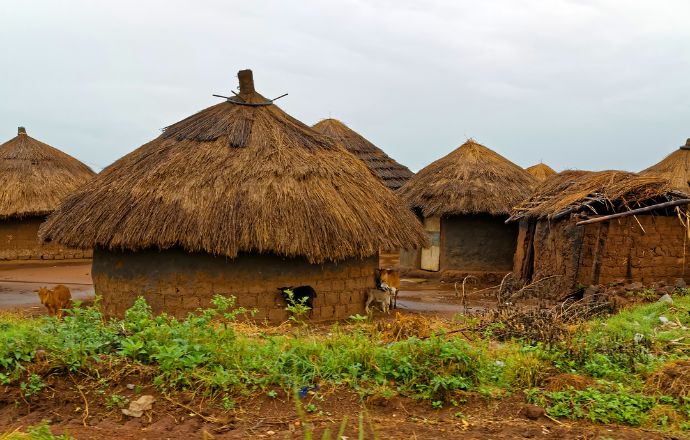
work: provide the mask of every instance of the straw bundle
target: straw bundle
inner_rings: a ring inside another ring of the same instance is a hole
[[[543,163],[538,164],[534,165],[527,168],[526,171],[536,178],[539,181],[543,181],[552,176],[557,175],[556,171],[547,165]]]
[[[668,180],[655,176],[645,176],[623,171],[605,171],[597,172],[575,171],[565,171],[543,182],[535,191],[534,195],[515,209],[509,221],[524,218],[542,218],[557,219],[574,212],[585,211],[590,214],[604,214],[596,211],[622,211],[641,207],[647,204],[688,197],[680,192],[673,191]]]
[[[45,215],[53,211],[63,199],[93,177],[93,171],[85,165],[72,157],[27,135],[24,128],[20,126],[17,136],[0,146],[0,218],[35,216]]]
[[[188,251],[235,257],[241,252],[268,253],[292,257],[303,256],[313,263],[374,255],[381,248],[414,248],[426,244],[426,238],[419,222],[369,171],[363,163],[332,140],[291,117],[254,91],[251,71],[240,71],[240,92],[238,96],[208,108],[167,128],[162,135],[110,165],[80,192],[67,199],[42,227],[40,234],[44,240],[55,240],[71,247],[138,250],[148,248],[164,249],[179,246]]]
[[[685,145],[669,155],[657,164],[652,166],[641,172],[642,175],[655,175],[669,180],[673,188],[688,192],[690,189],[690,139],[688,139]]]
[[[459,148],[421,170],[397,192],[412,208],[419,209],[424,217],[484,213],[495,215],[508,215],[513,207],[530,196],[532,190],[536,184],[536,180],[523,169],[500,155],[473,140],[468,140]]]
[[[343,123],[334,119],[325,119],[312,126],[313,129],[334,139],[366,164],[373,174],[379,178],[384,184],[388,188],[395,191],[408,181],[414,174],[406,167],[400,164],[391,158],[383,151]]]

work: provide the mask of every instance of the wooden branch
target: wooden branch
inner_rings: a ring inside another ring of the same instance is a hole
[[[658,204],[628,211],[595,218],[581,221],[575,224],[578,226],[606,221],[611,219],[620,218],[652,211],[659,209],[690,204],[690,199],[680,199],[682,200],[677,200]]]

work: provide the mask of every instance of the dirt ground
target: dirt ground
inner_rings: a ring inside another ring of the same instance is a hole
[[[388,400],[381,398],[362,401],[353,391],[325,390],[306,397],[302,402],[303,407],[314,403],[316,410],[302,418],[298,415],[294,401],[281,390],[277,390],[275,399],[264,395],[237,402],[234,409],[225,411],[215,402],[210,404],[187,393],[164,397],[150,386],[150,379],[135,374],[123,377],[106,391],[105,395],[116,394],[135,400],[143,394],[156,397],[151,409],[138,419],[123,415],[120,409],[106,407],[105,397],[86,385],[79,392],[68,378],[49,377],[47,381],[51,387],[28,403],[21,396],[18,387],[0,387],[0,426],[7,431],[49,420],[54,433],[61,434],[66,432],[78,439],[92,439],[117,438],[122,440],[165,439],[235,439],[258,438],[295,439],[304,438],[303,426],[305,422],[311,426],[316,438],[321,438],[325,429],[329,429],[333,439],[347,416],[345,438],[357,439],[360,414],[366,438],[395,439],[540,439],[670,439],[674,437],[654,432],[624,427],[593,425],[583,422],[557,421],[541,416],[533,420],[524,416],[525,398],[519,395],[491,402],[471,392],[458,396],[467,402],[459,406],[436,410],[428,404],[397,397]],[[142,385],[141,389],[129,390],[133,386]]]
[[[0,387],[0,434],[48,420],[54,433],[59,434],[66,432],[78,439],[235,439],[255,438],[302,439],[304,418],[298,415],[294,400],[282,390],[275,390],[278,396],[272,399],[265,394],[237,400],[234,409],[224,411],[218,402],[209,402],[184,393],[166,397],[155,391],[146,372],[134,371],[104,371],[100,377],[111,377],[108,389],[98,391],[96,382],[42,372],[49,387],[29,401],[23,398],[18,386]],[[459,396],[460,406],[435,410],[427,403],[396,397],[391,399],[371,398],[363,400],[352,390],[321,390],[304,398],[303,407],[314,403],[316,410],[306,415],[307,423],[313,426],[314,438],[320,438],[325,429],[329,429],[334,439],[344,417],[348,419],[344,438],[357,439],[360,413],[367,438],[396,439],[532,439],[669,439],[674,437],[627,427],[593,425],[585,422],[555,421],[541,415],[534,421],[524,415],[525,399],[521,394],[498,400],[488,400],[478,395],[469,393]],[[21,309],[35,315],[45,313],[34,291],[44,285],[64,284],[70,287],[75,298],[85,300],[93,297],[89,262],[55,264],[51,263],[0,265],[0,309]],[[449,318],[463,311],[462,301],[457,297],[453,285],[431,280],[410,279],[403,282],[398,304],[400,312]],[[114,394],[135,400],[142,395],[154,395],[153,409],[140,418],[125,417],[119,409],[106,406],[106,397]],[[495,300],[481,293],[467,295],[466,306],[472,312],[494,305]]]
[[[86,300],[94,298],[94,291],[91,278],[91,263],[88,259],[83,261],[63,262],[57,263],[53,261],[22,263],[0,263],[0,309],[20,309],[42,314],[43,310],[36,292],[41,287],[52,287],[57,284],[63,284],[70,288],[73,298],[79,300]]]

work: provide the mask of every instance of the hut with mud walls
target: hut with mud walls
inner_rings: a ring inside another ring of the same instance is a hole
[[[427,241],[418,220],[369,171],[363,163],[331,139],[283,112],[275,103],[255,91],[251,70],[239,71],[240,93],[167,127],[160,136],[108,166],[84,190],[68,198],[41,228],[42,239],[94,250],[92,277],[106,314],[121,315],[141,295],[147,300],[154,312],[165,312],[179,316],[209,305],[214,294],[235,295],[238,305],[258,309],[255,318],[281,322],[289,316],[278,287],[308,285],[317,291],[311,318],[317,321],[344,318],[364,311],[365,294],[375,285],[378,249],[392,247],[411,248]]]
[[[518,231],[517,225],[506,225],[505,222],[514,206],[528,198],[537,181],[522,168],[486,147],[469,140],[452,152],[422,169],[397,192],[422,220],[432,246],[416,252],[404,252],[401,261],[401,267],[445,272],[441,275],[449,280],[469,274],[480,275],[487,281],[493,281],[497,277],[512,270],[515,247]]]
[[[39,226],[65,197],[82,186],[94,176],[93,171],[81,162],[65,153],[29,136],[23,127],[19,127],[18,135],[0,146],[0,261],[15,260],[57,260],[90,258],[91,250],[83,251],[56,244],[41,244],[38,237]]]
[[[584,171],[564,171],[542,183],[530,199],[515,208],[509,221],[520,225],[514,269],[514,276],[524,284],[545,282],[544,295],[558,296],[583,286],[630,282],[649,284],[660,281],[689,280],[686,257],[689,253],[687,205],[690,201],[690,195],[673,189],[668,179],[619,171],[588,172]]]
[[[547,165],[543,163],[539,163],[529,167],[525,169],[530,174],[535,177],[535,179],[541,182],[557,174],[557,172]]]
[[[670,154],[660,162],[644,170],[639,174],[646,175],[653,175],[668,179],[670,181],[673,188],[686,192],[690,191],[690,139],[687,139],[686,143]]]
[[[382,150],[339,120],[329,118],[316,123],[312,128],[334,139],[362,161],[383,184],[392,191],[396,191],[414,175],[408,168],[392,159]],[[380,267],[394,268],[399,266],[400,250],[381,250],[379,261]]]

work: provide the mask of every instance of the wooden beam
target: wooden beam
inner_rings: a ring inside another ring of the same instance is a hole
[[[690,199],[682,199],[680,200],[670,201],[654,205],[614,214],[603,216],[581,221],[575,224],[578,226],[606,221],[608,220],[630,216],[648,212],[660,209],[690,204]]]

